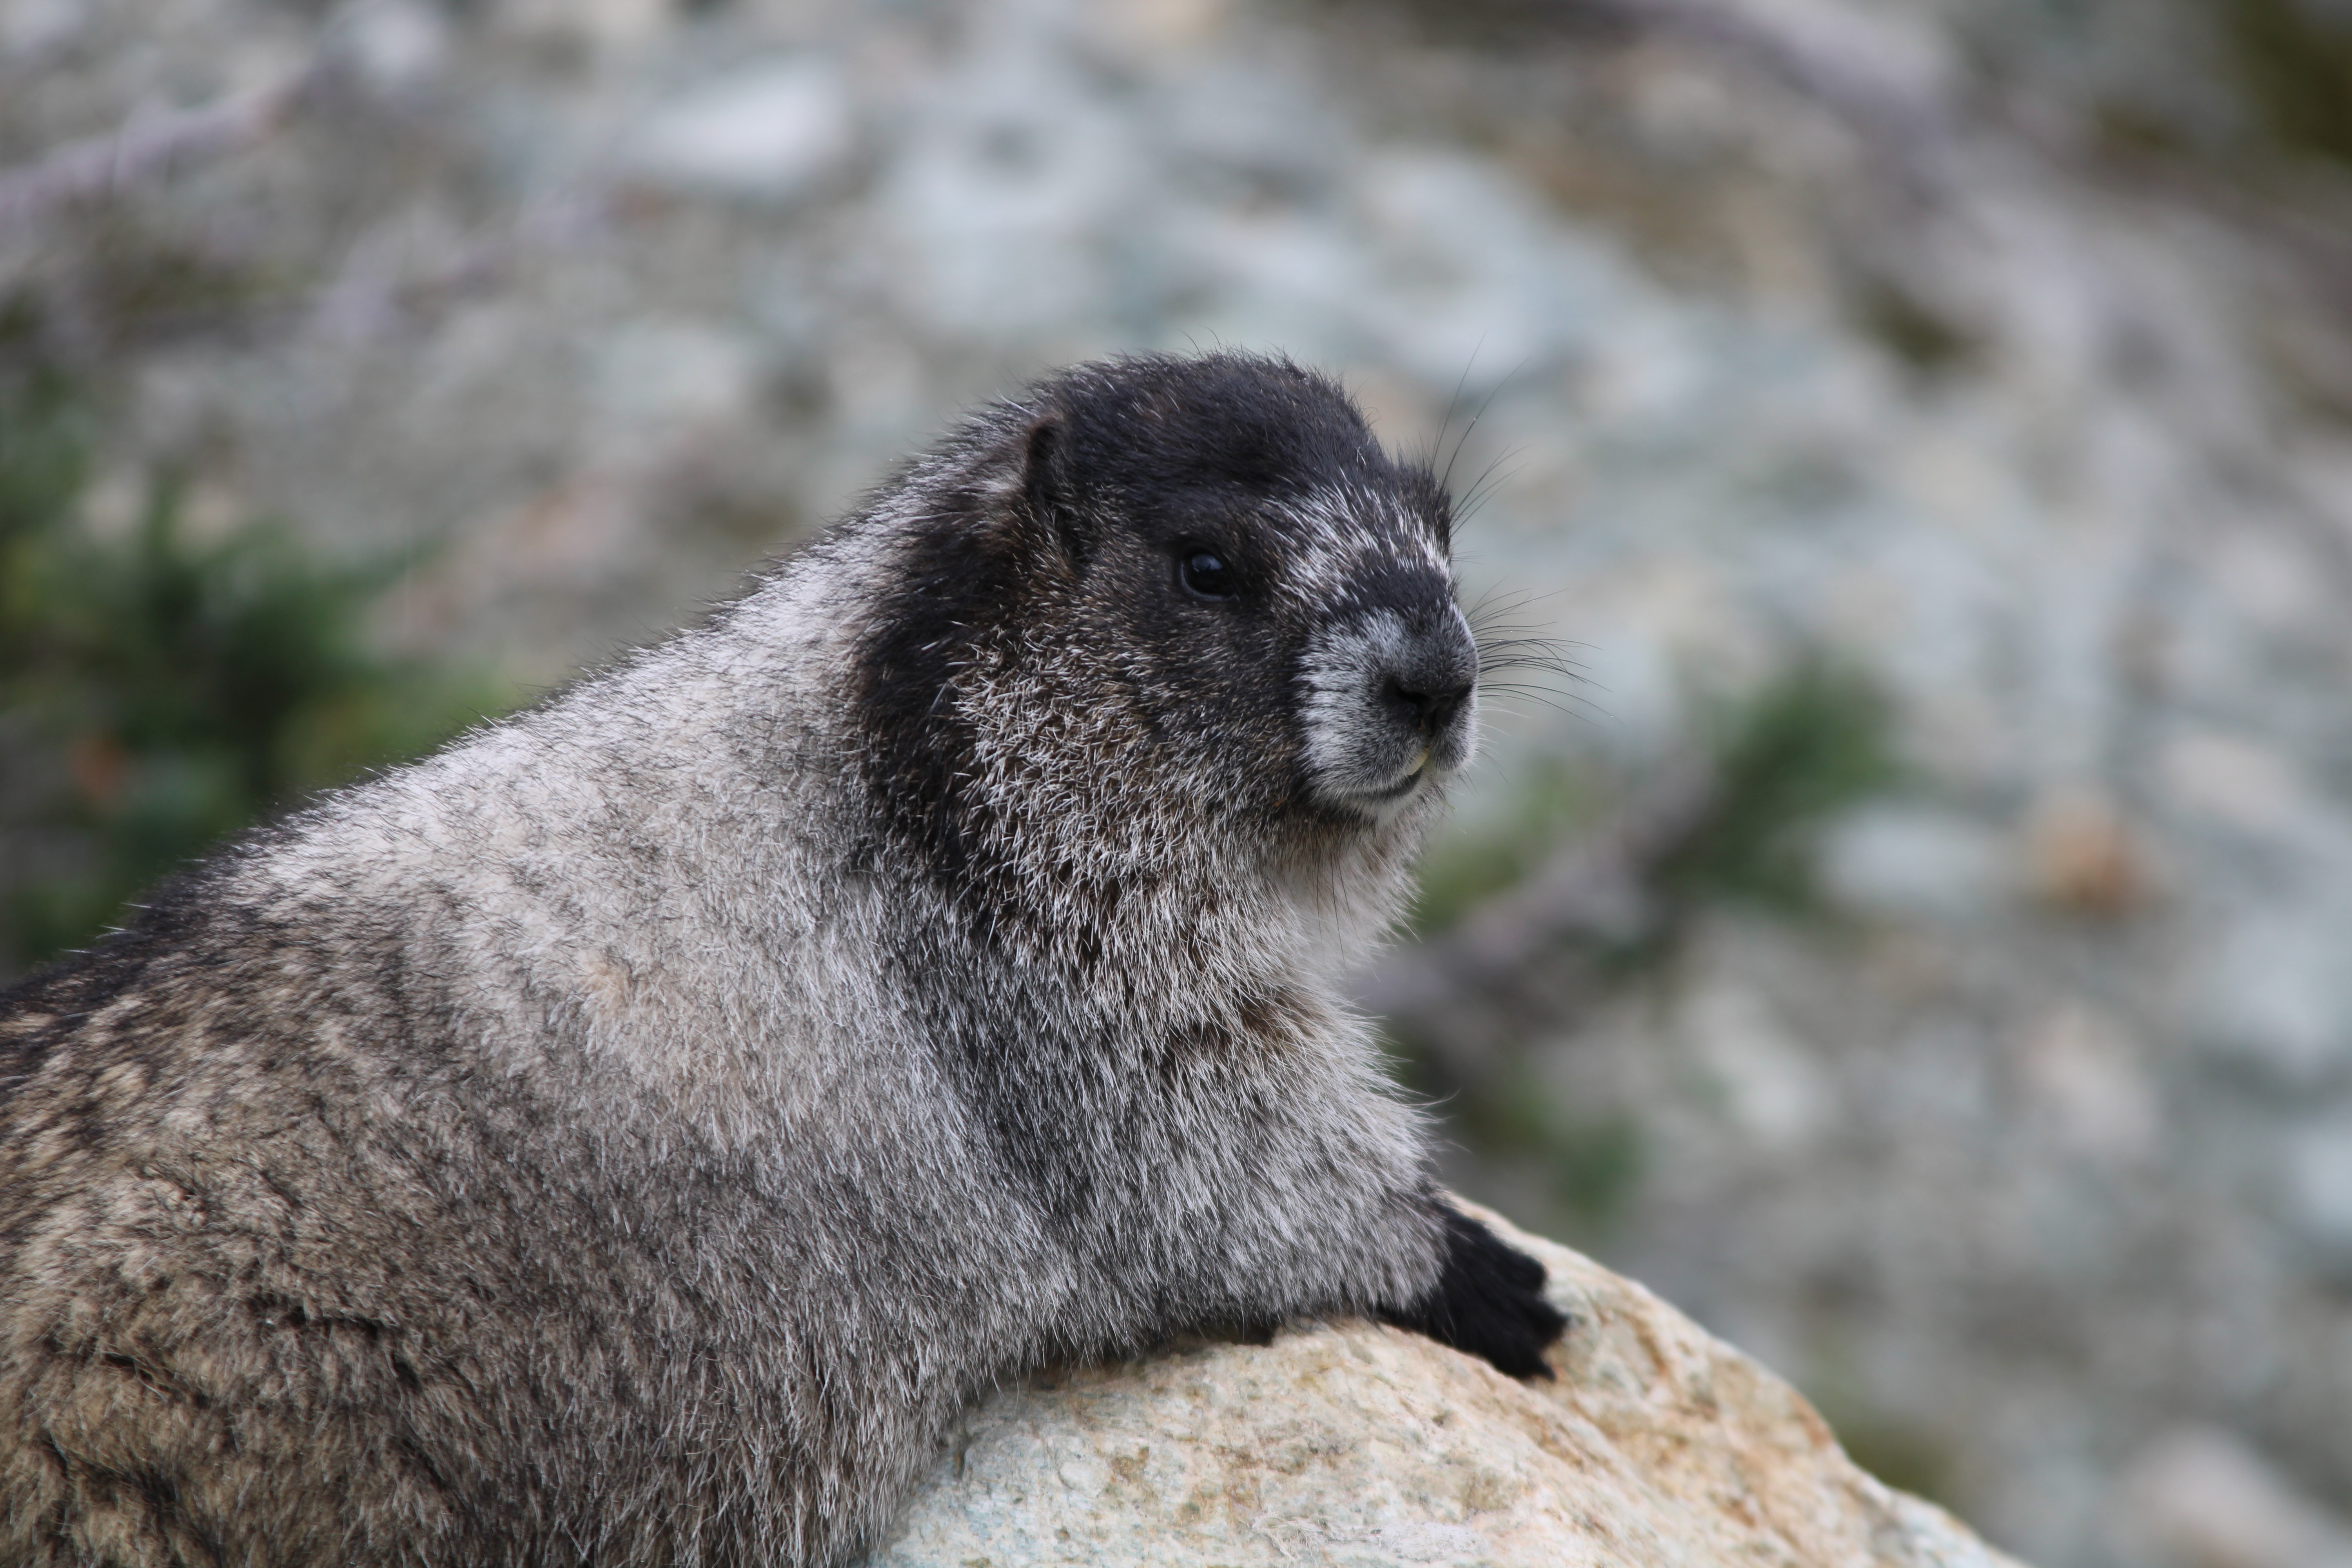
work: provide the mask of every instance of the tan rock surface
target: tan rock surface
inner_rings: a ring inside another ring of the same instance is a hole
[[[1550,1295],[1576,1321],[1554,1357],[1556,1382],[1522,1386],[1466,1356],[1389,1328],[1356,1321],[1286,1330],[1270,1346],[1212,1343],[1132,1364],[1041,1379],[995,1395],[969,1415],[873,1563],[874,1568],[1015,1568],[1045,1563],[1260,1564],[1672,1565],[2016,1567],[1938,1509],[1885,1487],[1847,1460],[1824,1423],[1789,1385],[1640,1287],[1567,1249],[1504,1227],[1550,1269]]]

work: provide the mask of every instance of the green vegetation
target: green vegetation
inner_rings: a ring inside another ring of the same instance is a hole
[[[1518,882],[1558,843],[1597,818],[1602,796],[1596,780],[1557,759],[1544,758],[1534,763],[1523,776],[1497,826],[1451,833],[1441,838],[1421,868],[1418,893],[1410,916],[1410,928],[1418,935],[1445,930],[1478,903]]]
[[[1714,706],[1700,723],[1712,782],[1707,806],[1633,868],[1646,891],[1647,914],[1631,929],[1570,933],[1533,982],[1525,1018],[1555,1018],[1563,995],[1597,1003],[1615,989],[1640,982],[1669,963],[1694,922],[1708,910],[1739,906],[1789,918],[1817,918],[1824,910],[1813,875],[1814,838],[1838,813],[1897,783],[1885,699],[1862,677],[1823,658],[1805,658],[1743,697]],[[1640,1125],[1625,1116],[1575,1114],[1531,1070],[1507,1021],[1522,1016],[1506,986],[1490,998],[1506,1026],[1491,1065],[1468,1080],[1448,1073],[1406,1030],[1395,1037],[1404,1070],[1421,1089],[1445,1100],[1450,1119],[1473,1146],[1507,1161],[1535,1163],[1548,1179],[1567,1234],[1590,1243],[1603,1237],[1638,1183],[1644,1157]],[[1435,935],[1538,868],[1558,845],[1598,821],[1603,801],[1633,793],[1622,784],[1610,791],[1598,774],[1552,762],[1531,768],[1497,826],[1452,835],[1433,849],[1414,917],[1418,931]]]
[[[225,837],[321,788],[427,749],[499,700],[483,679],[373,651],[363,634],[370,608],[396,574],[328,565],[311,557],[285,526],[259,519],[198,539],[187,525],[184,487],[169,473],[147,476],[140,515],[123,537],[100,537],[84,517],[98,438],[93,409],[64,374],[25,347],[23,335],[0,343],[0,747],[9,761],[0,774],[0,976],[16,973],[119,922],[128,900]]]
[[[1718,707],[1709,721],[1715,785],[1712,807],[1648,871],[1673,926],[1707,905],[1730,903],[1792,914],[1820,912],[1812,854],[1815,837],[1836,814],[1895,784],[1899,775],[1890,741],[1890,713],[1885,697],[1858,674],[1828,660],[1809,658],[1748,697]]]
[[[1949,1444],[1923,1427],[1897,1421],[1849,1413],[1827,1419],[1852,1461],[1890,1487],[1950,1507],[1959,1507],[1953,1479],[1954,1458]]]
[[[1985,348],[1979,338],[1910,290],[1889,279],[1876,279],[1861,285],[1853,310],[1859,326],[1914,374],[1930,379],[1971,366]]]
[[[1639,868],[1660,915],[1634,954],[1588,954],[1592,958],[1652,960],[1693,913],[1727,902],[1796,915],[1819,912],[1811,858],[1813,837],[1837,813],[1897,783],[1899,776],[1889,737],[1890,712],[1884,697],[1861,675],[1824,658],[1808,657],[1745,696],[1715,704],[1700,721],[1714,784],[1711,805],[1652,863]],[[1517,884],[1574,832],[1598,824],[1610,799],[1627,791],[1557,759],[1534,763],[1496,825],[1444,835],[1424,862],[1412,927],[1423,937],[1443,931],[1484,900]]]
[[[1591,1246],[1604,1241],[1635,1189],[1645,1168],[1647,1152],[1639,1123],[1624,1114],[1580,1115],[1564,1103],[1558,1092],[1517,1063],[1491,1080],[1459,1094],[1448,1107],[1451,1128],[1486,1155],[1532,1165],[1547,1185],[1556,1228],[1570,1242]]]
[[[1870,1380],[1858,1364],[1850,1331],[1839,1326],[1842,1315],[1826,1313],[1816,1321],[1815,1335],[1801,1387],[1854,1463],[1891,1487],[1957,1510],[1967,1503],[1950,1436],[1914,1416],[1892,1412],[1870,1394]]]
[[[2275,142],[2288,151],[2352,164],[2352,17],[2325,15],[2306,0],[2210,0],[2233,58],[2242,89]]]
[[[2188,0],[2186,10],[2200,26],[2190,34],[2207,48],[2197,63],[2206,79],[2237,105],[2243,121],[2225,128],[2192,108],[2160,76],[2112,83],[2094,109],[2093,121],[2106,148],[2135,162],[2194,171],[2260,186],[2277,167],[2352,164],[2352,12],[2325,0]]]

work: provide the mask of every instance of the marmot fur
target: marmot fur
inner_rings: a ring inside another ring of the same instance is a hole
[[[978,415],[717,617],[532,709],[247,837],[160,896],[131,927],[0,997],[0,1560],[12,1564],[823,1564],[872,1543],[964,1400],[1041,1363],[1128,1355],[1197,1328],[1261,1329],[1301,1314],[1375,1313],[1531,1375],[1563,1321],[1540,1298],[1541,1270],[1437,1194],[1424,1127],[1391,1089],[1338,979],[1397,914],[1421,830],[1471,746],[1476,650],[1453,597],[1447,498],[1428,472],[1388,458],[1339,390],[1286,362],[1224,354],[1092,364]]]

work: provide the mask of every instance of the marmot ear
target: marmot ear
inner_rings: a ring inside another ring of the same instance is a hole
[[[1069,476],[1066,431],[1058,415],[1043,416],[1030,426],[1024,443],[1021,490],[1024,507],[1035,527],[1060,549],[1073,570],[1082,566],[1094,543]]]

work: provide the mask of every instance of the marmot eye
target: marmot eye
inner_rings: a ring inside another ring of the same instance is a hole
[[[1182,557],[1180,567],[1180,581],[1186,591],[1197,597],[1208,600],[1228,600],[1237,595],[1239,587],[1234,572],[1222,557],[1211,551],[1194,549]]]

